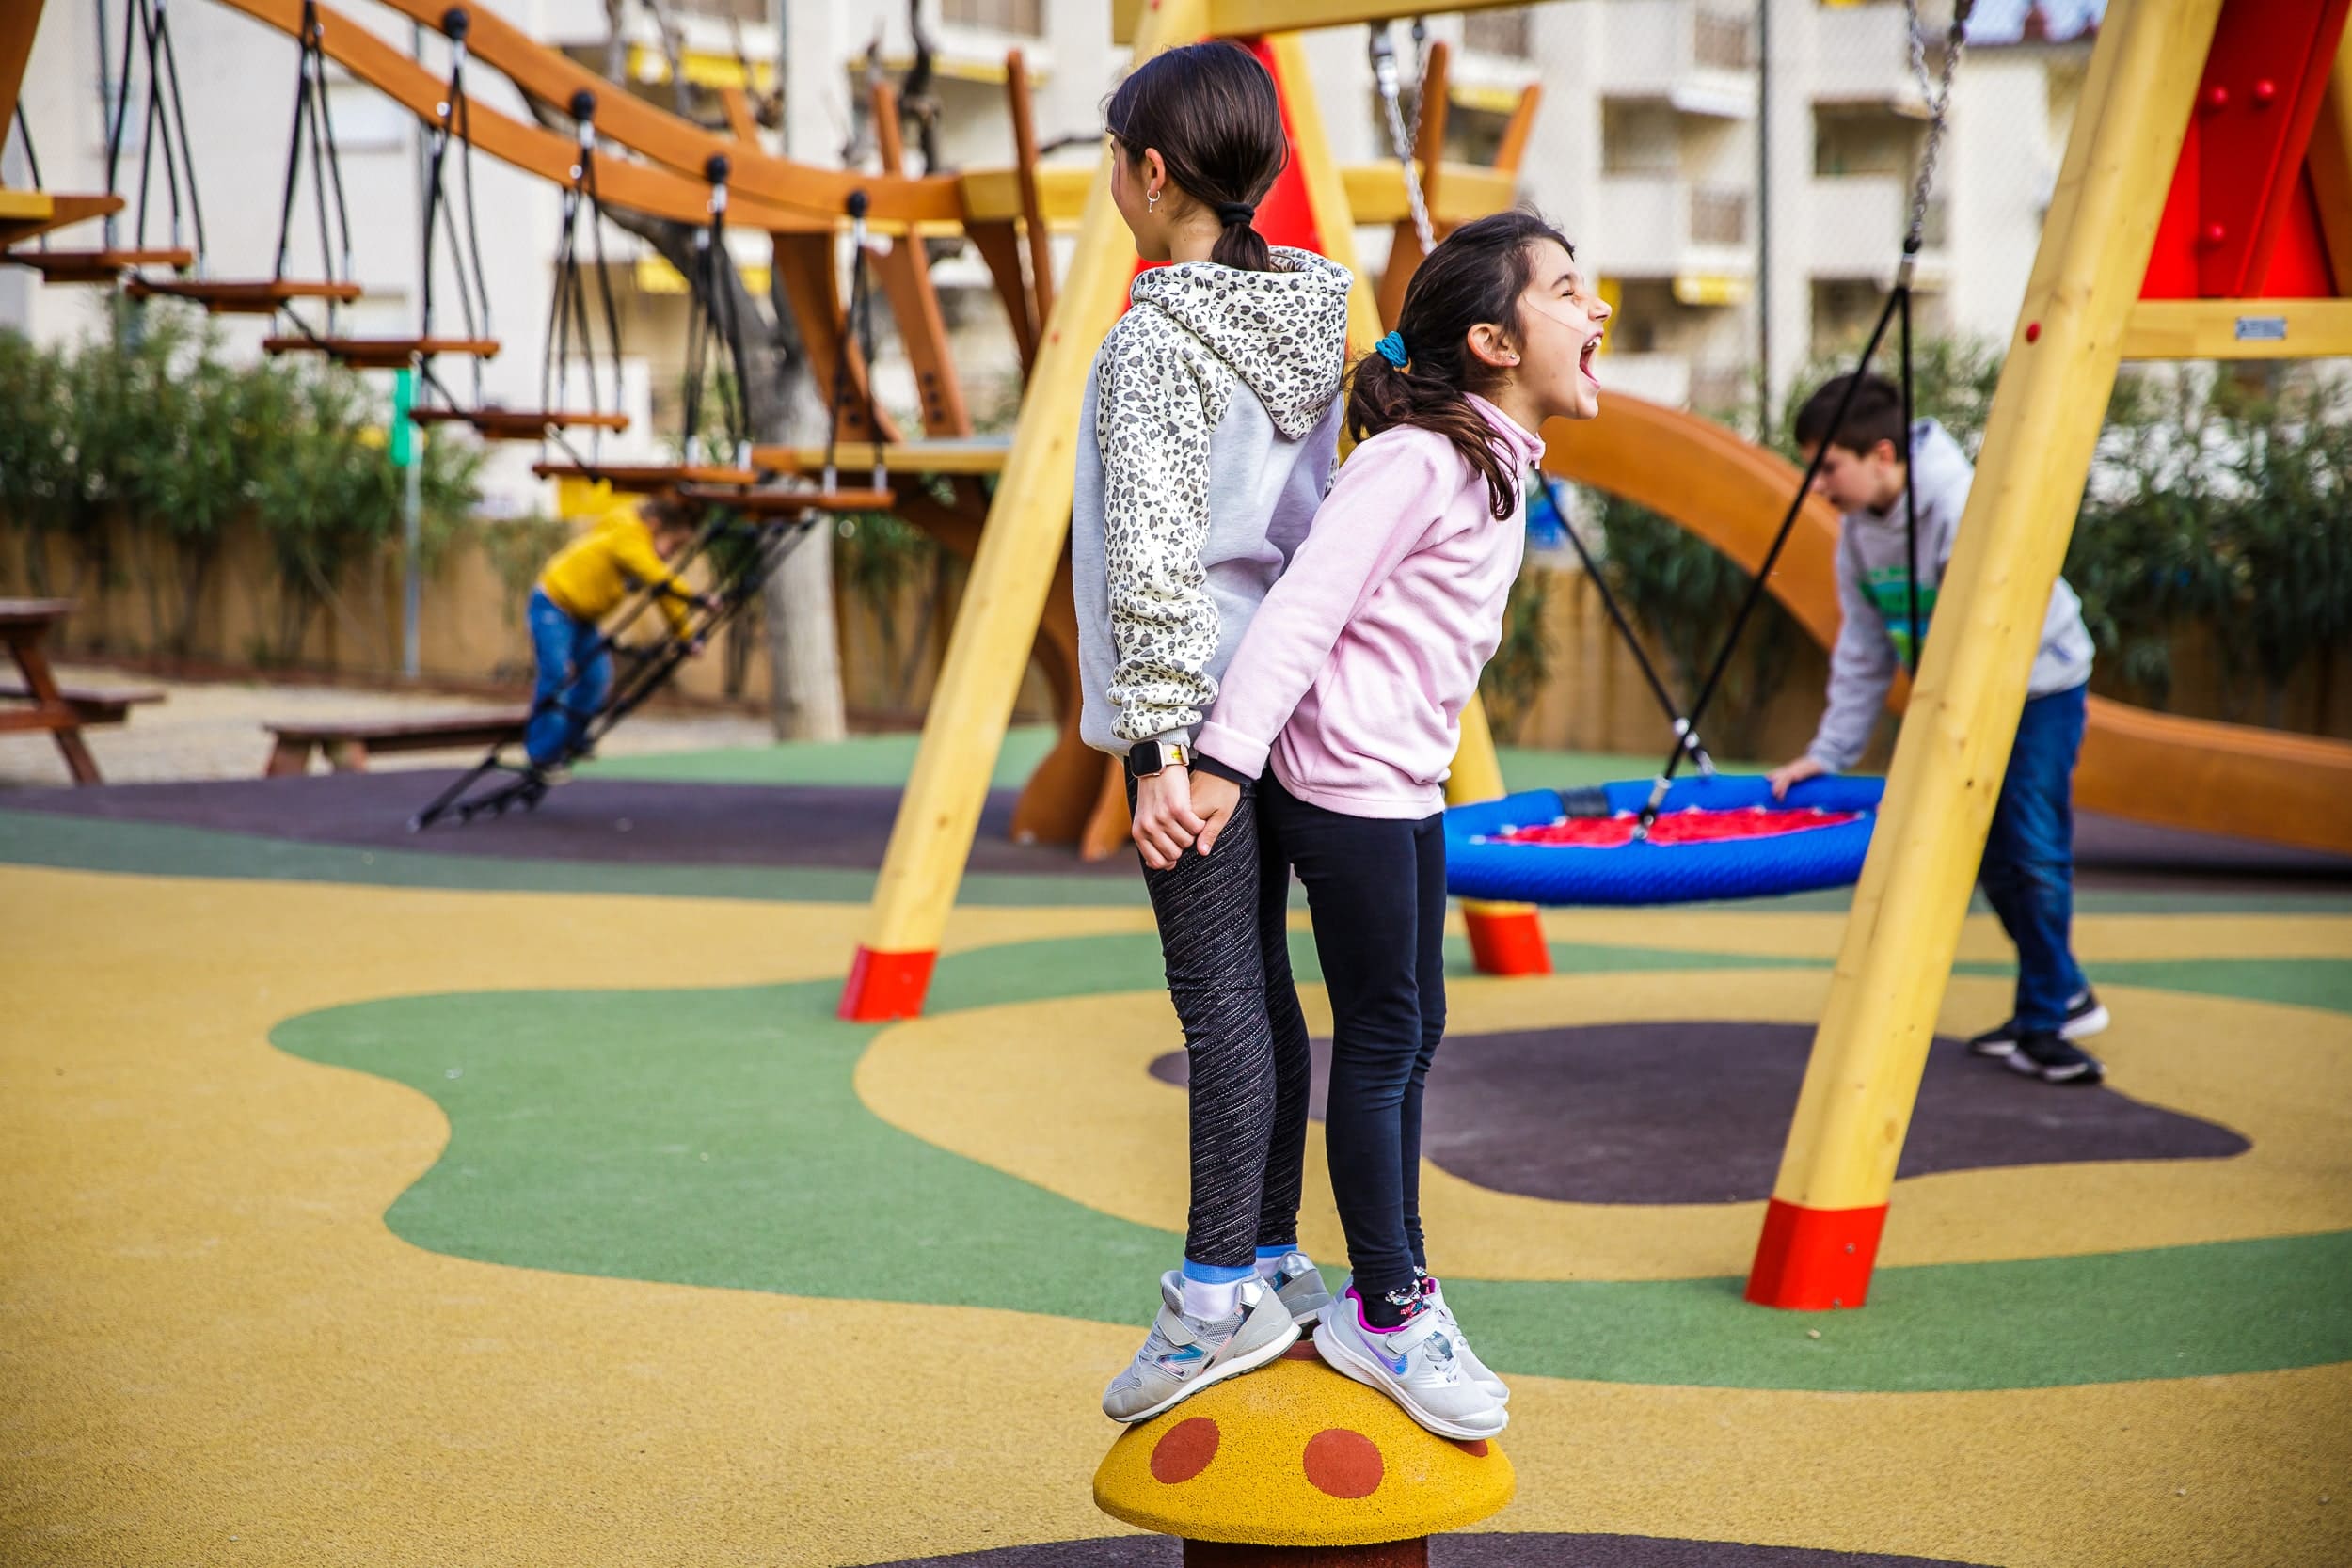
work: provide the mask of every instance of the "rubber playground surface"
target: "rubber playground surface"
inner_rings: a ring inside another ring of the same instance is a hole
[[[879,1027],[833,1017],[909,747],[879,740],[628,760],[586,770],[535,814],[410,836],[402,824],[435,784],[416,772],[0,796],[0,1560],[10,1563],[1174,1565],[1181,1550],[1097,1513],[1088,1483],[1115,1433],[1095,1401],[1137,1341],[1184,1219],[1184,1060],[1137,875],[982,834],[924,1019]],[[1484,980],[1454,941],[1451,1031],[1432,1083],[1423,1202],[1447,1294],[1513,1390],[1514,1504],[1432,1550],[1438,1564],[1788,1568],[1842,1563],[2344,1565],[2352,1545],[2352,864],[2088,821],[2076,943],[2113,1014],[2105,1088],[2046,1089],[1966,1057],[1957,1040],[2007,1013],[2007,949],[1988,914],[1972,915],[1930,1062],[1868,1307],[1826,1316],[1771,1313],[1739,1298],[1840,930],[1844,894],[1666,911],[1551,911],[1552,977]],[[1317,1140],[1311,1139],[1304,1244],[1342,1256]],[[1511,757],[1516,786],[1622,775],[1609,759]],[[1311,1022],[1328,1024],[1301,910],[1293,946]],[[1022,735],[998,777],[1015,783],[1040,737]]]

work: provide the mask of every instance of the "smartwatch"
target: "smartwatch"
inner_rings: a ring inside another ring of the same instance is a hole
[[[1156,776],[1170,767],[1188,767],[1191,761],[1187,749],[1179,743],[1157,740],[1148,740],[1132,745],[1127,754],[1127,767],[1132,777],[1141,779]]]

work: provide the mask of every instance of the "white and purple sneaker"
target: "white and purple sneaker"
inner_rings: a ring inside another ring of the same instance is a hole
[[[1456,1345],[1450,1319],[1425,1297],[1419,1297],[1399,1327],[1386,1331],[1373,1327],[1364,1317],[1362,1298],[1352,1284],[1322,1317],[1313,1340],[1318,1353],[1333,1369],[1389,1396],[1417,1423],[1438,1435],[1468,1441],[1492,1437],[1506,1428],[1509,1415],[1502,1402],[1470,1376]]]
[[[1477,1355],[1445,1301],[1440,1284],[1435,1275],[1423,1275],[1422,1278],[1422,1294],[1448,1325],[1456,1355],[1467,1374],[1499,1402],[1507,1404],[1510,1397],[1509,1389]]]

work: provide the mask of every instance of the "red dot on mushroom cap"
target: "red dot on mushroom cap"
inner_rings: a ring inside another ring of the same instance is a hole
[[[1302,1465],[1309,1482],[1326,1494],[1344,1500],[1368,1497],[1379,1487],[1385,1467],[1377,1446],[1364,1434],[1346,1429],[1326,1429],[1308,1441],[1302,1455]]]
[[[1472,1439],[1470,1440],[1455,1440],[1455,1446],[1467,1454],[1475,1458],[1484,1458],[1489,1453],[1489,1445],[1486,1439]]]
[[[1150,1457],[1150,1468],[1155,1480],[1165,1484],[1178,1484],[1198,1476],[1213,1462],[1222,1437],[1216,1420],[1203,1417],[1194,1417],[1178,1423],[1159,1438]]]

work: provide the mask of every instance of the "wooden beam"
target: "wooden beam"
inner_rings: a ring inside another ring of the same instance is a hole
[[[914,221],[953,220],[961,215],[954,176],[881,178],[774,157],[668,113],[536,40],[485,6],[469,6],[469,49],[474,57],[505,74],[525,96],[560,110],[581,89],[596,93],[598,133],[671,170],[698,179],[709,156],[723,152],[731,160],[734,196],[756,199],[803,220],[841,216],[852,191],[864,190],[869,198],[869,217],[879,229]],[[437,32],[450,0],[383,0],[393,9]],[[747,227],[775,227],[737,214],[730,216]],[[246,0],[226,0],[241,8],[253,9]],[[297,15],[301,0],[290,0]]]
[[[369,84],[427,124],[438,124],[446,82],[357,22],[320,4],[324,53],[354,76]],[[599,193],[607,205],[662,218],[696,224],[707,222],[710,188],[697,171],[691,175],[604,154],[596,165]],[[476,101],[469,108],[472,143],[485,153],[562,187],[575,184],[579,148],[571,136],[522,122]],[[801,205],[787,208],[757,197],[736,183],[727,216],[736,227],[787,232],[835,231],[840,210]],[[304,0],[221,0],[224,4],[294,39],[301,35]],[[485,58],[481,43],[501,25],[486,8],[472,8],[469,47]],[[621,103],[634,101],[612,84],[589,77],[600,88],[598,124]],[[713,149],[739,163],[738,143],[701,133]],[[560,60],[554,52],[531,44],[536,53]],[[425,8],[437,27],[438,8]]]
[[[719,96],[731,135],[754,153],[761,152],[758,137],[758,126],[745,89],[738,86],[720,88]],[[730,158],[740,157],[741,153],[731,153]]]
[[[2116,0],[2105,16],[2053,202],[1995,393],[1980,460],[1941,595],[1817,1033],[1747,1290],[1749,1300],[1785,1307],[1859,1307],[1866,1298],[1893,1182],[2026,689],[2027,671],[2070,536],[2115,376],[2124,325],[2137,298],[2223,0]]]
[[[882,283],[916,380],[923,427],[932,436],[968,435],[972,423],[948,346],[944,316],[931,279],[925,240],[912,230],[895,239],[888,253],[871,258],[869,262]],[[871,105],[882,172],[895,176],[904,172],[904,149],[897,91],[884,80],[871,85]]]
[[[1007,85],[1015,147],[1014,169],[1026,241],[1034,319],[1041,323],[1051,318],[1054,293],[1051,237],[1038,178],[1039,153],[1033,120],[1033,101],[1024,55],[1017,48],[1007,55]]]
[[[15,119],[21,87],[43,10],[43,0],[15,0],[11,5],[0,6],[0,146],[5,146]]]
[[[773,234],[774,277],[801,330],[810,373],[830,420],[838,402],[836,433],[842,439],[896,441],[900,436],[886,413],[871,401],[869,371],[846,317],[836,272],[835,236],[830,229],[820,233]]]
[[[862,472],[879,466],[892,475],[993,476],[1003,471],[1011,450],[1009,439],[976,437],[877,444],[862,441],[844,441],[834,450],[836,466],[844,471]],[[822,446],[755,446],[751,458],[758,467],[794,474],[815,473],[822,468],[825,453]]]
[[[1503,176],[1515,176],[1522,162],[1541,102],[1542,90],[1540,84],[1531,83],[1524,87],[1502,137],[1494,163],[1494,172]]]
[[[1512,207],[1518,200],[1516,174],[1486,166],[1449,162],[1442,165],[1438,181],[1424,187],[1437,193],[1431,210],[1433,224],[1448,230],[1470,219]],[[1410,212],[1401,167],[1393,159],[1378,163],[1345,166],[1340,173],[1356,224],[1365,228],[1402,221]]]
[[[2134,307],[2125,323],[2122,357],[2131,360],[2222,360],[2296,359],[2352,356],[2352,300],[2323,299],[2144,300]]]
[[[2343,36],[2306,156],[2306,166],[2311,176],[2323,240],[2338,293],[2352,293],[2352,26]]]

